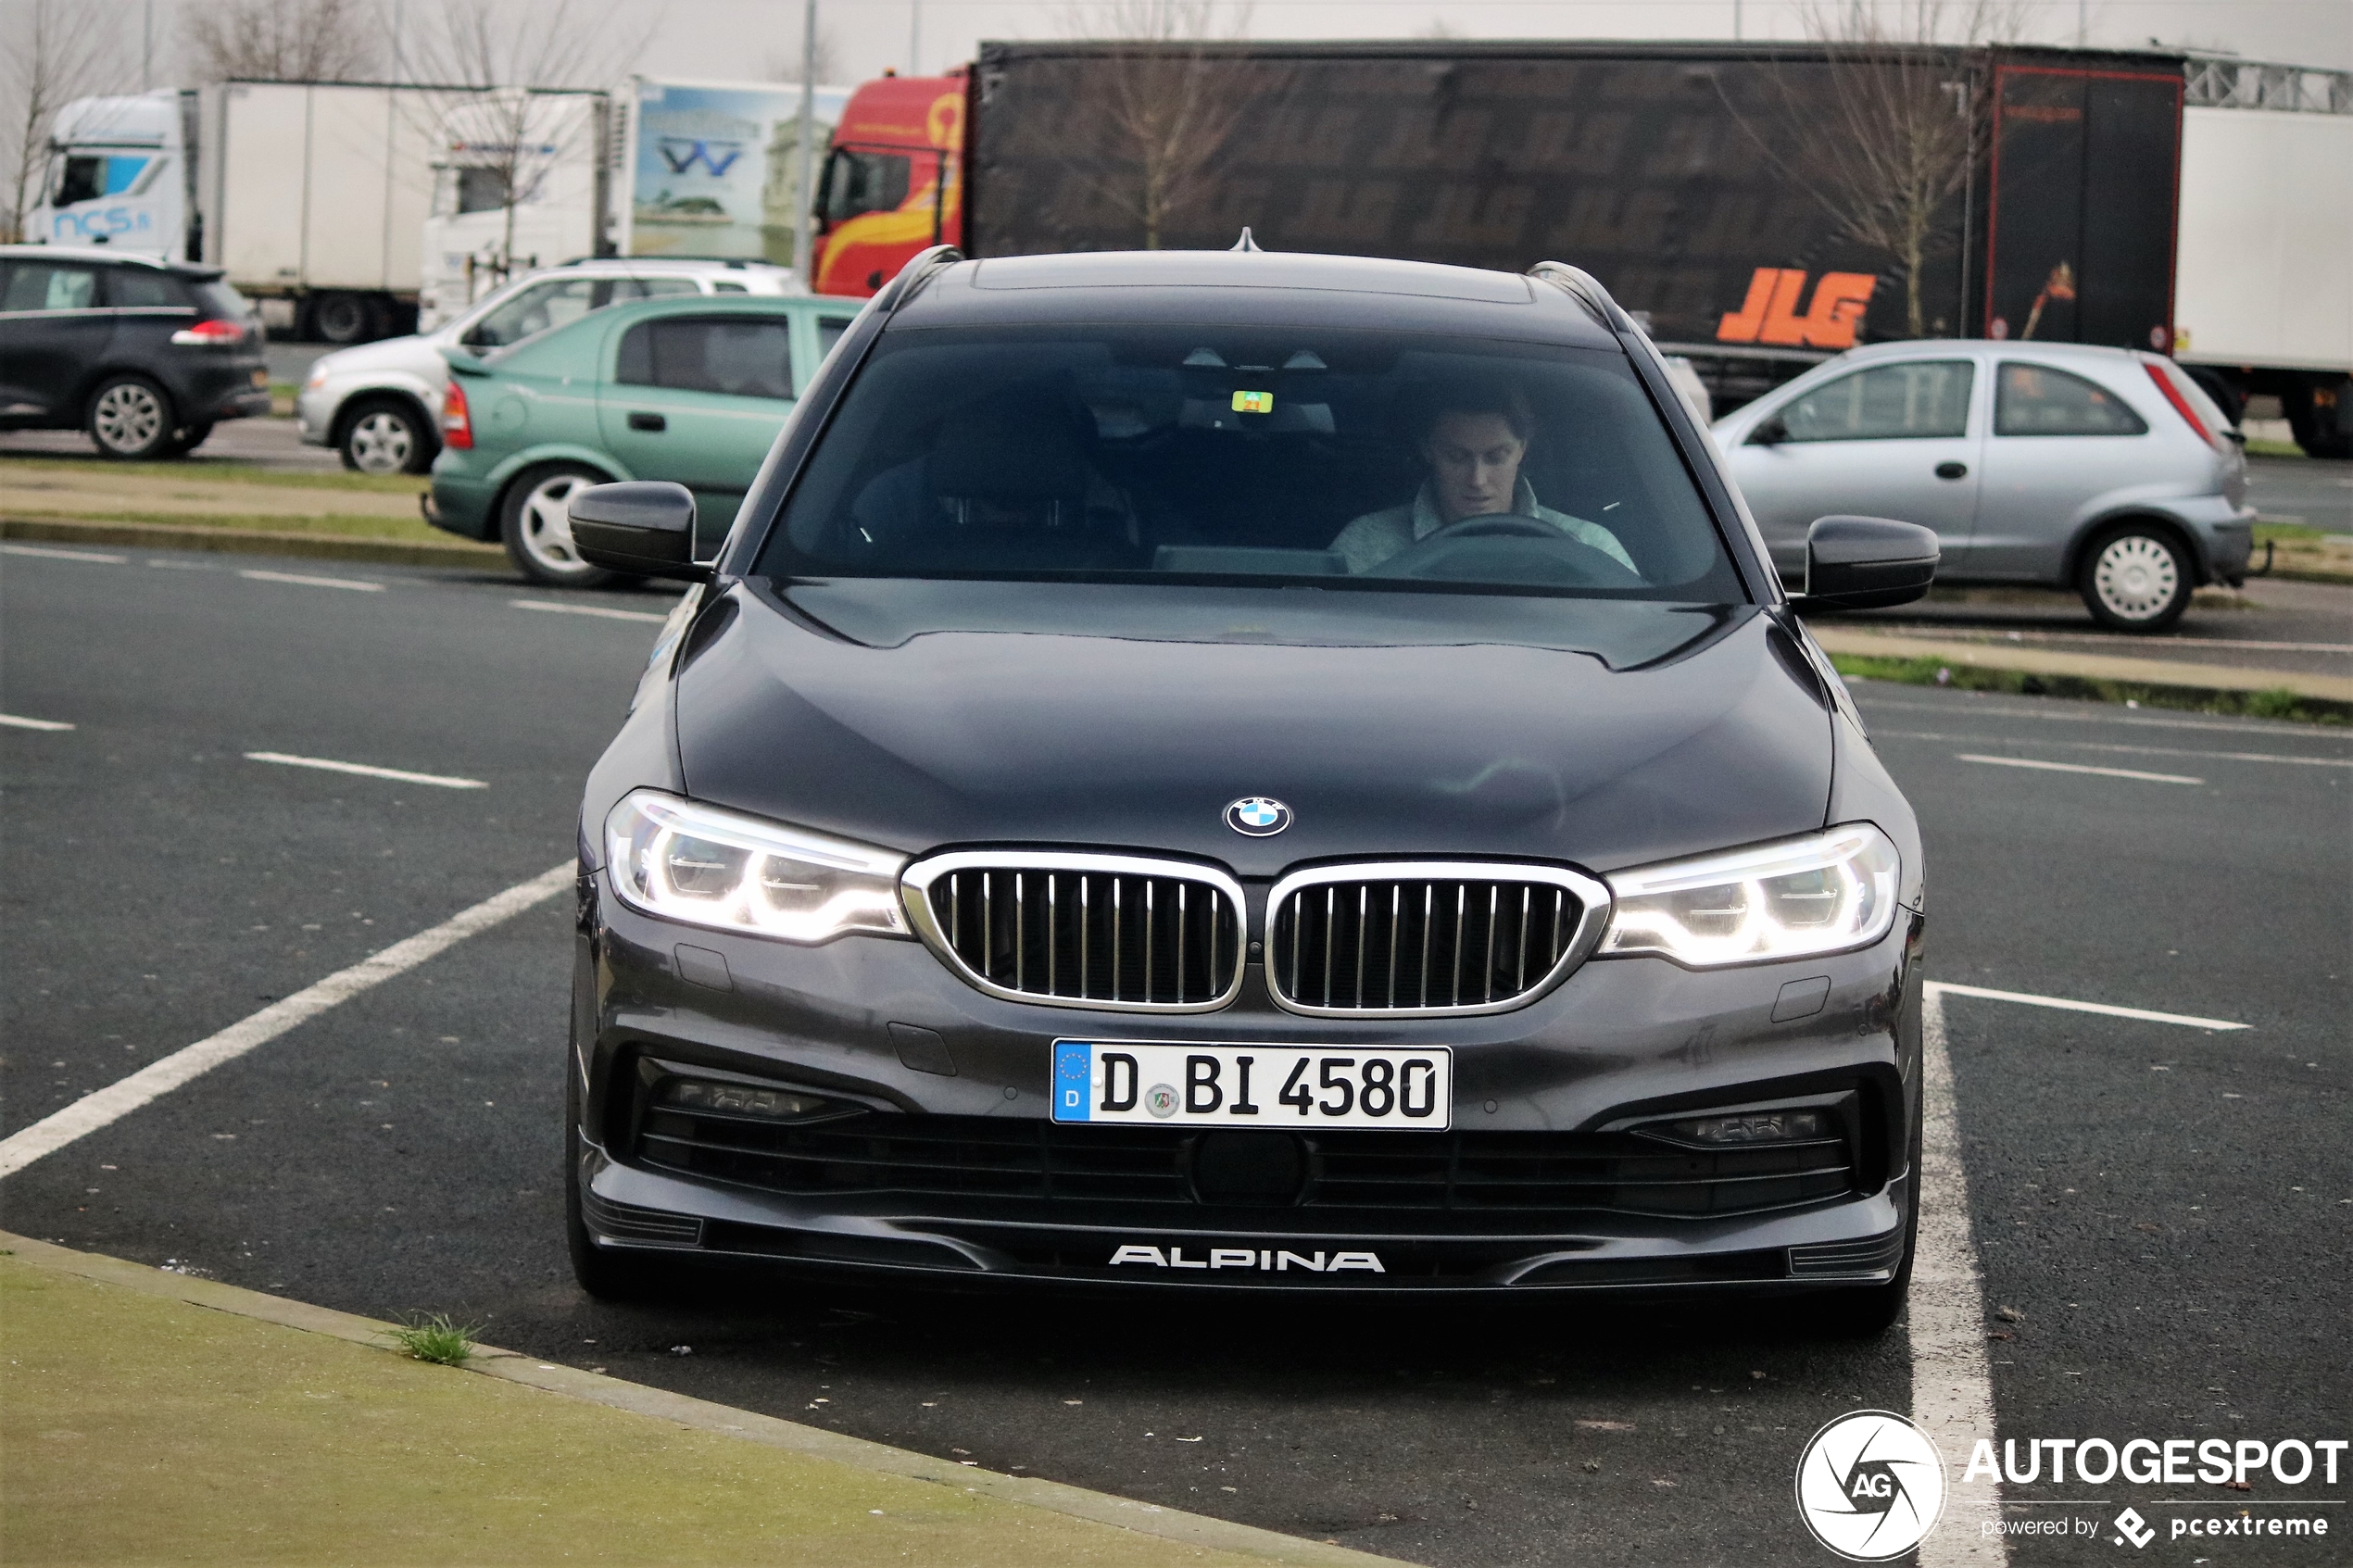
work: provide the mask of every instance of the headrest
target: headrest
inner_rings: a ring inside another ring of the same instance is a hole
[[[1014,504],[1051,500],[1084,500],[1088,485],[1088,465],[1072,432],[1051,409],[990,406],[962,408],[946,419],[929,460],[933,490],[939,495]]]

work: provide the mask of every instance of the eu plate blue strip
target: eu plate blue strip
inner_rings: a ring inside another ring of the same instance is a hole
[[[1058,1041],[1054,1045],[1053,1120],[1060,1122],[1084,1122],[1089,1120],[1089,1100],[1091,1064],[1091,1046],[1086,1042]]]

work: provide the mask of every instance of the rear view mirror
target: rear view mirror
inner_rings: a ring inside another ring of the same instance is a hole
[[[1882,608],[1912,602],[1922,596],[1932,583],[1940,555],[1937,534],[1931,529],[1902,521],[1856,516],[1829,516],[1815,520],[1808,532],[1805,592],[1792,602],[1798,610]]]
[[[1788,440],[1788,430],[1782,420],[1777,415],[1762,422],[1751,435],[1750,444],[1769,446],[1777,445]]]
[[[694,560],[696,509],[691,493],[683,485],[667,482],[625,482],[596,485],[574,494],[566,508],[574,546],[583,559],[608,570],[638,575],[701,581],[711,575],[711,567]]]

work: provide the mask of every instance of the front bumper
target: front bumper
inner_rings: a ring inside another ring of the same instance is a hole
[[[334,415],[339,400],[321,388],[306,387],[296,395],[296,418],[299,438],[305,445],[324,445],[329,443]]]
[[[812,949],[656,922],[618,905],[598,876],[584,879],[573,1034],[583,1114],[573,1141],[585,1224],[600,1247],[651,1256],[875,1272],[951,1282],[1295,1290],[1734,1289],[1749,1293],[1886,1283],[1901,1262],[1919,1088],[1919,919],[1907,913],[1877,947],[1827,959],[1695,973],[1655,959],[1592,960],[1529,1008],[1487,1017],[1410,1021],[1308,1020],[1273,1008],[1254,970],[1236,1004],[1215,1014],[1113,1016],[997,1000],[969,988],[918,943],[853,936]],[[1446,1043],[1456,1056],[1451,1133],[1265,1134],[1298,1140],[1303,1178],[1289,1192],[1204,1198],[1200,1137],[1173,1128],[1057,1127],[1048,1120],[1050,1044],[1071,1035],[1333,1047]],[[1796,1101],[1836,1106],[1846,1141],[1843,1175],[1805,1177],[1718,1155],[1680,1178],[1628,1126],[1670,1115]],[[703,1074],[794,1085],[859,1108],[810,1143],[687,1127],[649,1100],[666,1076]],[[1787,982],[1829,978],[1824,1005],[1807,1018],[1771,1020]]]

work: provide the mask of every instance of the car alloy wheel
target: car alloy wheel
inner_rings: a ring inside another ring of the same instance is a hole
[[[93,406],[90,428],[95,442],[108,457],[135,458],[148,456],[161,445],[167,433],[168,416],[161,395],[144,383],[122,380],[103,389]]]
[[[582,468],[546,469],[524,476],[510,502],[504,531],[510,553],[517,567],[535,581],[555,586],[591,586],[609,581],[613,574],[583,559],[578,551],[570,530],[567,508],[572,497],[581,490],[604,482],[600,476]]]
[[[2171,623],[2185,609],[2191,585],[2176,550],[2166,541],[2147,532],[2133,531],[2115,535],[2096,546],[2089,576],[2087,600],[2096,617],[2111,625],[2130,630],[2154,630]]]
[[[396,473],[406,471],[419,443],[410,420],[394,409],[377,408],[363,413],[354,421],[345,438],[345,449],[355,470],[371,473]]]

